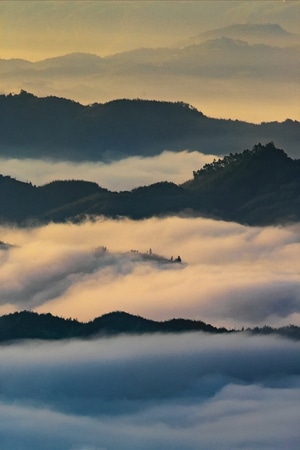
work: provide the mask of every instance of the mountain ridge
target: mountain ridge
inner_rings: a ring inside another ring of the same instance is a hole
[[[266,145],[256,144],[253,149],[226,156],[193,172],[193,178],[180,185],[170,182],[162,181],[146,186],[141,186],[130,191],[109,191],[95,183],[77,180],[55,181],[39,187],[4,176],[0,175],[0,222],[5,223],[13,223],[24,225],[71,221],[76,223],[91,217],[104,216],[112,218],[128,217],[135,220],[159,216],[177,215],[200,216],[237,222],[248,225],[268,225],[292,223],[300,221],[300,160],[291,158],[281,149],[276,148],[273,142]]]
[[[285,327],[275,328],[265,326],[261,328],[258,327],[238,330],[234,329],[227,329],[223,327],[218,328],[199,320],[194,320],[179,318],[175,318],[164,321],[157,321],[148,319],[122,311],[116,311],[102,315],[88,322],[81,322],[76,319],[58,317],[48,313],[39,314],[35,312],[23,310],[25,311],[11,313],[6,315],[0,316],[0,343],[16,341],[38,339],[43,340],[86,339],[121,335],[135,335],[159,333],[175,333],[198,332],[213,334],[221,334],[240,333],[245,331],[253,335],[269,335],[273,334],[296,340],[300,340],[300,327],[290,325]]]
[[[12,60],[0,59],[1,90],[6,93],[17,92],[23,89],[40,96],[52,95],[71,98],[84,104],[91,104],[97,101],[106,102],[114,98],[148,98],[191,103],[211,117],[222,117],[243,120],[259,124],[263,121],[283,121],[287,118],[299,120],[298,95],[300,35],[281,28],[278,24],[260,23],[243,23],[232,27],[225,27],[202,33],[200,39],[188,38],[184,45],[177,46],[171,42],[163,47],[147,48],[141,42],[141,47],[110,54],[97,55],[94,48],[91,53],[86,52],[59,54],[59,49],[55,56],[37,61],[27,62],[16,58]],[[266,137],[267,141],[274,140],[289,151],[287,140],[281,143],[275,135]],[[261,141],[262,137],[257,136],[250,141],[239,142],[239,147]],[[222,154],[230,151],[227,145]]]
[[[188,149],[201,151],[203,153],[222,155],[234,151],[238,151],[245,146],[245,142],[251,143],[276,141],[277,145],[286,150],[290,156],[300,156],[300,122],[288,119],[283,122],[269,122],[258,125],[242,121],[210,118],[187,103],[136,99],[119,99],[104,103],[96,103],[86,106],[68,99],[52,96],[40,98],[23,90],[18,94],[0,95],[0,156],[5,157],[50,159],[64,161],[109,161],[118,160],[132,156],[157,156],[167,149],[176,152]]]
[[[283,45],[292,44],[299,41],[299,35],[290,32],[281,27],[278,23],[247,23],[241,23],[213,29],[199,33],[177,43],[177,46],[184,46],[189,45],[192,43],[203,42],[209,39],[215,39],[219,37],[228,37],[238,39],[247,39],[252,43],[260,42],[265,43],[274,42],[278,45]]]

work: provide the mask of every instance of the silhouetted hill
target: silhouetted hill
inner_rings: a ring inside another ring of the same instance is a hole
[[[194,172],[194,179],[185,183],[183,187],[197,194],[198,209],[206,210],[210,214],[214,213],[218,217],[250,224],[267,224],[300,220],[300,160],[294,160],[288,157],[284,151],[276,148],[272,142],[264,146],[257,144],[251,151],[246,149],[243,153],[232,154],[210,164],[205,165],[202,169]]]
[[[21,224],[28,224],[53,221],[61,222],[66,220],[79,221],[87,216],[102,215],[114,218],[124,216],[136,219],[178,214],[205,216],[252,225],[262,225],[295,222],[300,220],[300,160],[293,160],[282,150],[275,147],[272,142],[265,146],[258,144],[251,150],[246,150],[241,153],[231,154],[210,164],[206,164],[202,169],[194,171],[194,178],[180,185],[168,182],[161,182],[122,192],[112,192],[100,187],[95,183],[74,180],[54,182],[44,186],[38,187],[15,180],[9,177],[0,176],[0,218],[2,222],[15,222]]]
[[[80,335],[83,324],[82,324],[75,320],[59,318],[51,315],[50,313],[46,314],[39,314],[28,311],[23,311],[16,313],[5,315],[0,317],[0,341],[20,339],[61,339],[73,337]]]
[[[87,323],[83,323],[73,319],[65,319],[54,316],[50,314],[39,314],[28,311],[23,311],[5,315],[0,317],[0,342],[10,341],[24,339],[37,339],[52,340],[76,338],[87,338],[125,334],[164,333],[200,332],[213,333],[223,333],[240,332],[236,330],[228,330],[225,328],[217,328],[201,321],[182,319],[174,319],[162,322],[154,321],[138,316],[119,311],[106,314]],[[247,329],[247,332],[253,334],[278,334],[282,336],[296,340],[300,340],[300,328],[296,326],[291,325],[277,329],[269,327]]]
[[[77,201],[83,197],[101,193],[106,193],[107,190],[99,187],[96,183],[77,180],[55,181],[41,187],[37,187],[29,183],[22,182],[8,176],[0,175],[0,221],[5,222],[15,222],[19,223],[25,220],[37,220],[42,217],[45,211],[61,207],[64,205]]]
[[[161,332],[162,333],[176,332],[199,331],[217,333],[228,332],[225,328],[219,329],[200,321],[195,321],[180,319],[175,319],[163,322],[158,322],[119,311],[106,314],[87,323],[82,323],[76,320],[59,318],[49,314],[39,314],[27,311],[22,311],[0,317],[0,341],[20,339],[60,339],[86,337],[91,337],[101,335],[113,335],[123,333],[137,334]]]
[[[174,103],[144,100],[117,100],[102,104],[82,105],[73,101],[55,97],[39,98],[24,91],[17,95],[0,95],[0,156],[27,158],[34,157],[61,160],[109,160],[120,159],[135,155],[150,156],[159,154],[165,150],[179,151],[190,149],[212,154],[224,154],[244,148],[245,143],[266,142],[273,140],[286,149],[290,155],[299,156],[300,122],[288,120],[281,123],[275,122],[256,125],[244,122],[209,118],[189,105],[181,102]]]

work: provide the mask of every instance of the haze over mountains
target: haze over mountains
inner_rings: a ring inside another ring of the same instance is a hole
[[[209,31],[205,31],[177,43],[177,46],[185,47],[185,46],[198,44],[208,40],[224,38],[246,41],[250,44],[264,44],[279,47],[283,47],[291,45],[299,45],[300,38],[299,34],[289,32],[276,23],[245,23],[237,24],[238,23],[220,28],[216,28]]]
[[[278,146],[285,148],[290,156],[299,156],[300,122],[290,120],[280,123],[274,122],[257,125],[244,122],[209,118],[188,104],[181,102],[176,103],[140,100],[117,100],[104,104],[94,104],[85,106],[70,100],[54,97],[39,98],[22,90],[19,94],[0,95],[0,156],[13,158],[43,158],[57,160],[89,161],[105,161],[116,160],[132,156],[152,156],[160,154],[165,150],[180,151],[188,149],[198,150],[204,153],[223,155],[227,153],[239,151],[249,142],[254,143],[275,141]]]
[[[133,49],[139,45],[155,47],[172,45],[176,41],[208,30],[229,26],[233,24],[260,24],[279,23],[282,27],[295,33],[299,32],[299,4],[294,1],[261,1],[255,4],[248,0],[242,2],[216,0],[196,2],[187,1],[155,2],[151,1],[145,2],[128,1],[124,3],[105,1],[98,3],[87,1],[75,4],[51,2],[43,2],[37,7],[32,3],[22,1],[5,3],[0,9],[3,24],[10,24],[5,31],[6,38],[3,43],[3,54],[15,57],[26,55],[29,59],[37,60],[57,54],[57,49],[61,48],[66,54],[75,51],[87,51],[106,55]]]
[[[105,102],[118,98],[129,98],[158,99],[170,101],[182,101],[190,103],[210,116],[245,120],[257,123],[267,119],[272,120],[299,119],[297,88],[300,63],[299,57],[300,39],[298,34],[292,33],[275,24],[252,24],[246,23],[203,32],[177,45],[163,48],[140,48],[103,57],[82,52],[63,55],[34,62],[21,59],[0,59],[1,90],[6,93],[19,91],[24,89],[40,96],[52,95],[71,98],[82,103]]]

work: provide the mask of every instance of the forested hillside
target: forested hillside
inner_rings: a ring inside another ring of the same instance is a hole
[[[24,311],[6,315],[0,317],[0,342],[24,339],[34,339],[55,340],[75,338],[87,338],[125,334],[164,333],[176,333],[197,332],[212,333],[216,334],[225,333],[240,332],[245,330],[229,330],[223,327],[218,328],[199,320],[177,319],[173,319],[161,322],[147,319],[121,311],[112,312],[96,318],[91,321],[86,323],[80,322],[74,319],[66,319],[54,316],[50,313],[44,314],[39,314],[29,311]],[[296,326],[289,326],[276,329],[277,328],[268,327],[247,329],[247,333],[258,334],[278,334],[296,340],[300,340],[300,329]]]
[[[54,97],[39,98],[22,90],[18,95],[0,95],[0,156],[24,158],[46,158],[56,160],[71,160],[80,161],[91,160],[98,161],[116,160],[136,155],[151,156],[159,154],[166,150],[176,151],[189,150],[196,150],[206,153],[221,155],[238,151],[248,143],[252,146],[257,142],[275,141],[277,145],[284,148],[290,156],[299,156],[300,123],[289,119],[281,123],[273,122],[257,125],[239,121],[209,118],[188,104],[181,102],[171,102],[121,99],[102,104],[97,103],[85,106],[70,100]]]
[[[295,222],[300,220],[300,161],[291,159],[283,150],[276,148],[272,142],[266,145],[256,144],[252,150],[246,150],[241,153],[231,154],[199,169],[194,171],[192,179],[180,185],[168,182],[161,182],[127,191],[119,192],[112,192],[100,187],[95,183],[74,180],[68,181],[58,181],[39,187],[13,179],[7,176],[0,176],[0,218],[2,222],[14,222],[20,224],[44,223],[51,221],[79,221],[89,216],[103,215],[114,218],[125,216],[135,219],[178,214],[197,215],[238,222],[251,225],[263,225]]]

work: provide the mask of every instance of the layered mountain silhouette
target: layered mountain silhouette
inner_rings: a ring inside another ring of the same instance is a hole
[[[96,318],[90,322],[84,323],[78,321],[74,319],[66,319],[54,316],[49,313],[45,314],[40,314],[30,311],[23,311],[5,315],[0,317],[0,342],[27,339],[60,340],[61,339],[101,337],[122,334],[168,333],[201,332],[215,334],[224,334],[242,332],[235,330],[229,330],[223,327],[219,328],[198,320],[178,319],[173,319],[162,322],[147,319],[120,311],[112,312]],[[274,328],[268,327],[248,329],[247,332],[253,334],[278,334],[282,336],[296,340],[300,339],[300,327],[290,325],[286,327]]]
[[[160,154],[165,150],[180,151],[188,149],[201,151],[203,153],[222,155],[240,150],[247,143],[266,142],[275,141],[279,147],[285,148],[290,156],[299,156],[300,122],[289,120],[280,123],[276,122],[264,123],[259,125],[238,121],[215,119],[207,117],[189,104],[178,102],[169,102],[142,100],[117,100],[102,104],[97,103],[86,106],[64,98],[52,97],[40,98],[22,90],[19,94],[0,95],[0,157],[33,158],[45,158],[54,160],[93,161],[117,160],[131,156],[152,156]]]
[[[199,331],[215,333],[220,333],[227,332],[226,328],[217,328],[201,321],[197,321],[180,319],[174,319],[163,322],[158,322],[119,311],[106,314],[87,323],[83,323],[73,319],[65,319],[54,316],[50,314],[39,314],[29,311],[23,311],[0,317],[0,341],[18,339],[60,339],[78,337],[90,337],[102,335],[111,335],[123,333],[130,333],[135,334],[143,333]]]
[[[228,117],[257,122],[268,120],[298,119],[299,110],[297,94],[298,90],[300,59],[300,34],[291,33],[275,23],[241,23],[200,33],[171,46],[162,48],[141,48],[105,56],[87,53],[71,53],[33,62],[22,59],[0,59],[1,93],[17,92],[24,89],[42,97],[48,95],[71,98],[84,104],[89,104],[96,101],[107,102],[116,98],[126,98],[159,99],[169,101],[184,101],[192,104],[212,117]],[[180,146],[185,143],[185,148],[190,148],[190,142],[197,149],[225,154],[231,151],[237,151],[247,145],[253,145],[257,142],[269,142],[272,138],[279,145],[290,152],[288,139],[279,141],[277,135],[262,137],[263,130],[260,135],[247,134],[251,139],[241,141],[238,133],[233,137],[231,128],[221,137],[217,133],[215,141],[212,133],[208,143],[198,130],[193,128],[193,134],[186,140],[186,131],[183,130],[183,141],[174,140]],[[107,142],[101,137],[98,147],[98,157],[102,153]],[[167,140],[158,144],[167,144],[171,150],[172,139],[166,134]],[[115,119],[114,129],[118,134],[122,124]],[[87,149],[90,144],[88,134],[80,133],[81,138],[87,141]],[[127,135],[121,153],[128,153]],[[116,141],[108,142],[109,152]],[[129,147],[135,152],[135,139]],[[93,117],[98,123],[97,115],[93,109]],[[145,135],[145,125],[140,134]],[[83,159],[84,155],[77,155],[76,158]],[[65,126],[67,131],[69,125],[67,120]],[[80,130],[86,129],[81,123]],[[52,129],[49,121],[47,129]],[[141,126],[138,121],[135,129]],[[71,134],[78,131],[70,129]],[[89,148],[86,156],[90,158]]]
[[[279,24],[273,23],[244,23],[240,24],[236,24],[203,32],[177,43],[177,46],[185,47],[190,45],[194,45],[202,43],[208,40],[219,39],[224,38],[245,41],[252,44],[260,44],[276,46],[280,47],[299,44],[300,38],[298,34],[291,33],[284,29]]]
[[[99,186],[95,183],[76,180],[56,181],[40,187],[16,180],[8,176],[0,176],[0,219],[2,223],[6,222],[27,225],[51,222],[80,221],[88,217],[101,215],[113,218],[124,217],[139,219],[155,216],[178,215],[195,215],[233,221],[251,225],[263,225],[296,222],[300,220],[300,160],[294,160],[271,142],[267,145],[257,144],[250,150],[245,150],[240,153],[232,153],[225,157],[205,165],[202,169],[194,171],[193,178],[180,185],[168,182],[161,182],[136,188],[131,191],[113,192]]]

